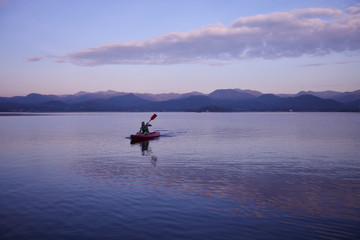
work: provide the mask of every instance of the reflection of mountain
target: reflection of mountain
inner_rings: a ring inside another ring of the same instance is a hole
[[[207,95],[195,92],[184,94],[136,94],[111,91],[92,93],[81,92],[77,94],[61,96],[50,95],[30,94],[24,97],[0,98],[0,111],[4,112],[15,111],[42,112],[51,112],[74,111],[78,112],[99,111],[215,111],[219,112],[224,111],[360,111],[360,107],[358,103],[360,100],[360,90],[352,92],[341,93],[332,91],[322,92],[300,92],[295,95],[283,95],[263,94],[257,91],[234,89],[221,89],[213,92]]]
[[[226,206],[219,205],[213,206],[215,211],[234,211],[237,215],[248,216],[266,217],[270,213],[275,214],[280,212],[305,213],[309,215],[320,217],[332,217],[360,221],[360,217],[351,211],[357,207],[359,194],[347,190],[357,188],[358,184],[350,180],[339,180],[313,175],[299,175],[292,173],[281,173],[274,171],[254,170],[252,165],[233,166],[221,165],[201,167],[180,165],[175,163],[171,165],[161,165],[156,170],[143,162],[143,157],[139,155],[139,159],[123,159],[116,161],[112,158],[94,159],[85,159],[77,164],[78,173],[94,181],[106,182],[116,186],[129,186],[154,190],[154,194],[164,195],[168,194],[178,198],[204,197],[209,199],[226,198],[237,204],[237,208],[226,209]],[[334,206],[341,204],[343,212],[339,212]],[[267,169],[276,169],[276,166],[267,165]]]

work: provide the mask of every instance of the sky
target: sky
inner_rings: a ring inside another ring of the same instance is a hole
[[[0,97],[23,96],[31,93],[50,94],[74,94],[80,91],[93,92],[111,90],[122,92],[147,93],[185,93],[195,91],[209,93],[217,89],[235,88],[256,90],[266,93],[296,93],[303,90],[324,91],[354,91],[360,89],[360,0],[162,0],[128,0],[0,0]]]

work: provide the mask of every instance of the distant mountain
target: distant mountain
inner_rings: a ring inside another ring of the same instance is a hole
[[[359,112],[360,110],[360,99],[353,101],[348,103],[349,106],[358,110]]]
[[[234,89],[220,89],[214,91],[208,95],[209,97],[217,99],[237,100],[242,99],[247,99],[254,98],[258,96],[262,95],[262,93],[257,91],[248,90]]]
[[[325,99],[332,99],[343,103],[347,103],[358,100],[360,99],[360,90],[356,90],[358,91],[350,92],[346,92],[326,91],[319,92],[309,91],[302,91],[296,94],[296,96],[307,95],[311,95],[319,97]]]
[[[207,96],[203,95],[199,95],[195,96],[191,96],[186,98],[174,99],[162,102],[157,103],[157,110],[162,111],[194,111],[199,108],[206,106],[211,105],[215,103],[215,100]]]
[[[300,92],[296,94],[296,96],[307,95],[311,95],[326,99],[332,99],[332,98],[337,96],[337,95],[341,94],[341,92],[331,91],[323,91],[319,92],[311,91],[300,91]]]
[[[81,102],[76,103],[71,105],[71,111],[145,111],[146,109],[145,107],[149,101],[143,99],[138,97],[134,94],[127,94],[125,95],[112,97],[104,99],[94,99],[89,101]]]
[[[356,90],[358,91],[351,92],[347,92],[341,93],[331,98],[338,101],[340,102],[347,103],[349,103],[358,100],[360,100],[360,90]]]
[[[144,94],[139,93],[135,94],[135,95],[143,99],[151,101],[166,101],[172,99],[178,98],[178,97],[182,95],[177,93],[172,93],[156,94],[142,93]]]
[[[54,95],[44,95],[33,93],[24,97],[22,96],[17,96],[9,98],[0,98],[0,102],[8,102],[17,103],[30,104],[34,104],[49,101],[61,99],[58,96]]]
[[[204,95],[203,93],[197,92],[192,92],[183,94],[173,93],[155,94],[148,94],[150,93],[140,94],[139,93],[135,94],[135,95],[141,98],[152,101],[165,101],[174,99],[190,97],[191,96]]]
[[[301,96],[290,98],[285,98],[281,99],[281,103],[276,106],[281,108],[279,109],[281,110],[290,109],[294,111],[348,111],[352,108],[344,104],[331,99],[322,99],[322,98],[311,95],[301,95]]]
[[[73,95],[65,95],[61,97],[61,100],[67,103],[77,103],[91,100],[96,99],[106,99],[117,96],[122,96],[127,94],[129,94],[124,92],[120,92],[109,90],[107,91],[101,91],[93,93],[84,92],[82,91],[77,93]]]
[[[263,94],[257,91],[236,89],[218,89],[207,95],[198,92],[194,92],[183,94],[137,94],[112,91],[107,91],[92,93],[82,92],[72,95],[63,95],[59,96],[53,95],[30,94],[24,97],[19,96],[7,98],[0,97],[0,111],[7,112],[15,111],[26,112],[65,112],[118,111],[216,111],[220,112],[227,111],[360,111],[360,90],[348,93],[340,93],[331,91],[323,92],[302,92],[290,97],[271,94]],[[340,98],[341,100],[328,99],[330,98]],[[322,98],[314,95],[324,96]]]

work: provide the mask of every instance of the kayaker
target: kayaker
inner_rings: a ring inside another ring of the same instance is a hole
[[[148,127],[153,125],[150,124],[148,123],[145,124],[145,122],[142,122],[140,130],[140,133],[144,135],[147,134],[149,134],[149,130]]]

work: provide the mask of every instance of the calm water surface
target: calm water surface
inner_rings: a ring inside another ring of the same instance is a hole
[[[161,131],[161,138],[147,142],[131,144],[128,136],[139,129],[141,121],[148,121],[153,113],[78,113],[72,114],[36,114],[0,115],[0,239],[360,239],[360,114],[354,113],[158,113],[151,129]]]

